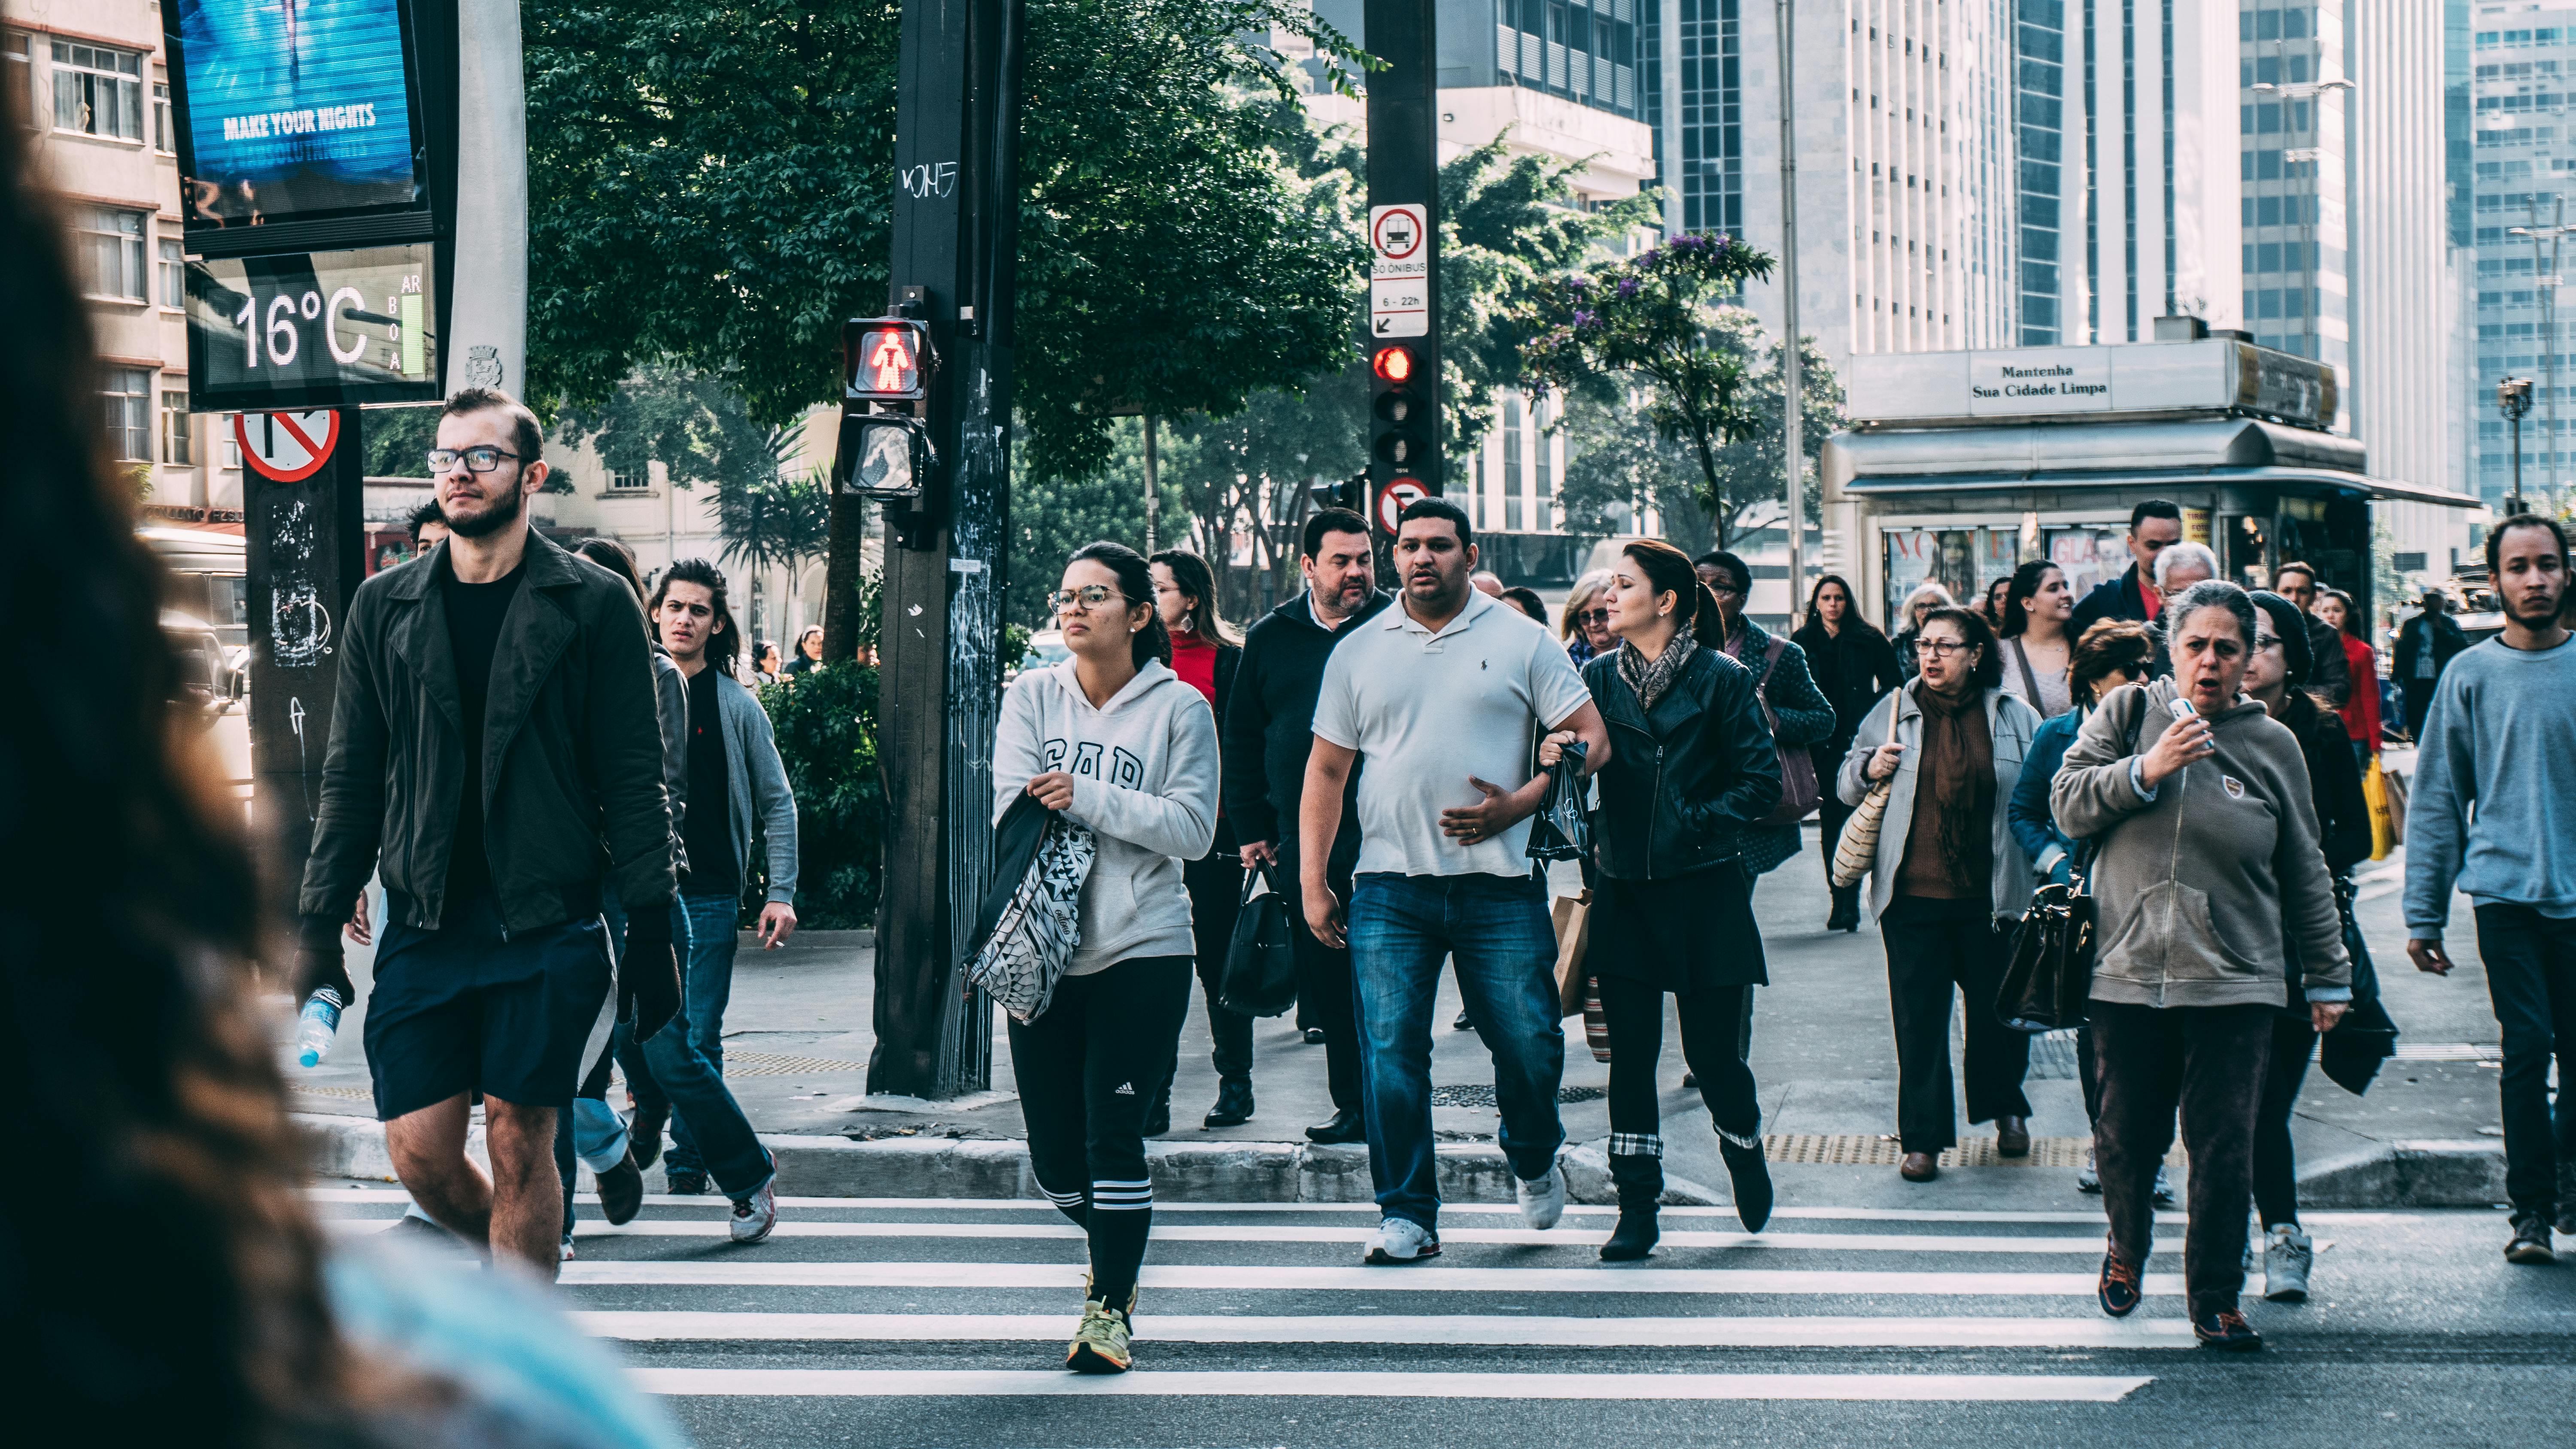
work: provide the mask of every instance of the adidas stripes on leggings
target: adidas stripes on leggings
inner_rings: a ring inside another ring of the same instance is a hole
[[[1151,1221],[1152,1194],[1143,1136],[1144,1117],[1174,1072],[1178,1036],[1191,1000],[1192,956],[1127,958],[1099,972],[1061,979],[1046,1011],[1027,1026],[1010,1020],[1008,1034],[1034,1175],[1051,1202],[1088,1233],[1094,1296],[1123,1309],[1140,1273]]]

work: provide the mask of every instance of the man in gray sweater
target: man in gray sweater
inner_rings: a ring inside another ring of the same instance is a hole
[[[2576,649],[2561,618],[2568,582],[2567,537],[2558,522],[2528,513],[2504,520],[2488,536],[2486,557],[2506,618],[2503,634],[2460,653],[2443,673],[2425,724],[2411,799],[2404,908],[2411,956],[2420,970],[2447,975],[2453,966],[2442,945],[2455,887],[2472,899],[2481,956],[2502,1034],[2501,1106],[2512,1228],[2505,1256],[2519,1264],[2553,1263],[2552,1231],[2576,1233],[2576,964]],[[2559,1084],[2553,1120],[2547,1079],[2555,1055]]]

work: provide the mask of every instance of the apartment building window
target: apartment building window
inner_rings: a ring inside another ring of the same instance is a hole
[[[162,306],[174,309],[185,308],[186,273],[183,244],[179,239],[163,238],[158,241],[160,296]]]
[[[85,293],[94,297],[141,302],[149,300],[145,267],[144,220],[143,214],[98,207],[83,207],[74,212],[75,241],[79,254]]]
[[[56,40],[50,42],[53,63],[53,125],[58,129],[96,136],[136,141],[143,140],[141,54]]]
[[[1502,462],[1503,531],[1518,532],[1523,528],[1522,460],[1524,445],[1523,422],[1523,404],[1519,398],[1507,396],[1504,402]]]
[[[649,474],[611,472],[608,477],[608,489],[612,492],[643,493],[650,488]]]
[[[166,464],[193,465],[198,462],[193,416],[187,410],[188,399],[184,383],[165,384],[161,396],[161,461]]]
[[[149,461],[152,456],[152,374],[146,370],[117,368],[106,371],[103,392],[105,429],[113,457],[121,461]]]
[[[153,84],[153,134],[155,150],[167,154],[175,154],[175,120],[170,87],[165,80]]]

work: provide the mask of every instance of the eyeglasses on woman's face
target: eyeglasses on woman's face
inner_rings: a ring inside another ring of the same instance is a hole
[[[1061,614],[1080,610],[1095,610],[1114,600],[1125,603],[1125,596],[1112,586],[1093,584],[1074,589],[1063,589],[1050,594],[1046,600],[1051,613]]]
[[[1948,659],[1968,651],[1972,646],[1963,641],[1949,638],[1918,638],[1913,645],[1919,657]]]
[[[1606,607],[1596,607],[1578,612],[1576,616],[1578,621],[1587,625],[1606,625],[1612,617],[1612,611]]]

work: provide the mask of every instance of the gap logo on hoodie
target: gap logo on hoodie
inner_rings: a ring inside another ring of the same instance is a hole
[[[1082,741],[1073,751],[1073,762],[1069,768],[1065,763],[1070,742],[1062,737],[1043,741],[1041,754],[1048,771],[1060,770],[1078,777],[1100,779],[1124,789],[1143,789],[1144,761],[1124,748],[1112,747],[1108,751],[1113,767],[1105,776],[1100,768],[1104,747],[1096,742]]]

